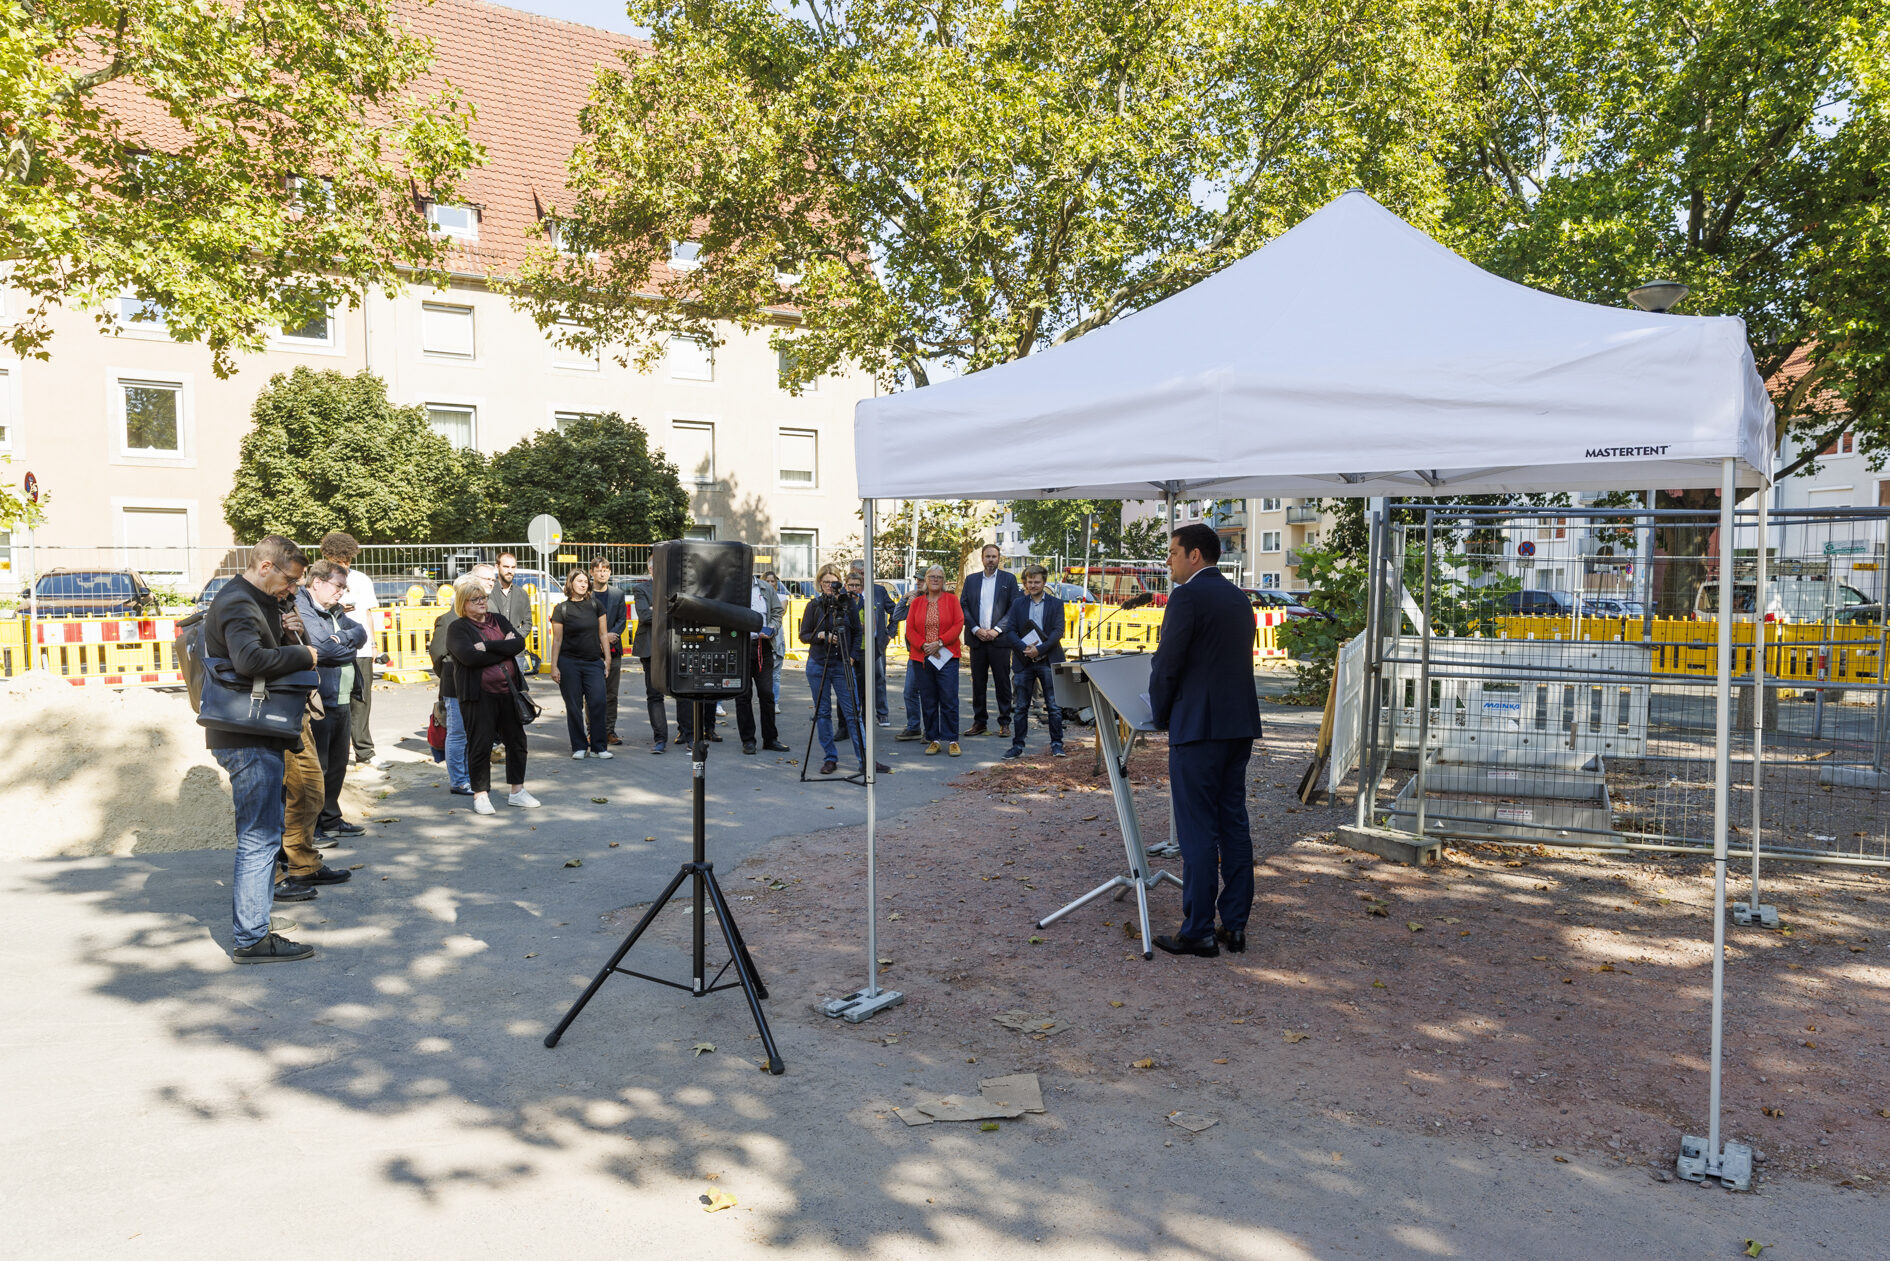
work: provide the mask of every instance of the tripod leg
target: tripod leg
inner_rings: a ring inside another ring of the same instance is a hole
[[[691,871],[691,866],[685,865],[679,871],[602,968],[544,1041],[546,1048],[554,1048],[566,1031],[622,960]]]
[[[746,962],[750,974],[754,977],[759,997],[763,1000],[769,999],[769,994],[749,951],[739,927],[732,917],[723,921],[723,927],[731,949],[731,953],[739,953]],[[716,882],[711,868],[708,878],[712,886],[719,892],[719,883]]]
[[[712,870],[706,873],[707,889],[729,944],[733,963],[768,1057],[768,1071],[774,1075],[781,1075],[785,1069],[760,1003],[765,996],[722,892]]]

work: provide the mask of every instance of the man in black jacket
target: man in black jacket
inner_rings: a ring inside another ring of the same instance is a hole
[[[233,885],[233,960],[240,964],[294,961],[314,957],[314,947],[288,940],[270,930],[273,876],[277,856],[283,845],[285,820],[285,751],[300,747],[300,738],[260,736],[206,729],[206,745],[231,778],[237,838]],[[252,547],[249,566],[216,594],[206,617],[204,647],[206,657],[226,659],[241,678],[271,680],[316,667],[318,654],[313,647],[285,642],[282,607],[301,578],[308,557],[295,543],[279,535],[268,535]]]
[[[605,619],[606,684],[605,719],[608,745],[619,745],[623,743],[617,732],[620,685],[624,651],[623,636],[628,620],[626,591],[612,582],[611,566],[607,557],[597,554],[590,563],[591,597],[599,606]]]

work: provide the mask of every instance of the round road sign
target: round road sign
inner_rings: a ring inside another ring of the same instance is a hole
[[[539,553],[541,560],[555,551],[562,540],[562,527],[556,518],[548,514],[540,514],[533,518],[528,527],[528,540]]]

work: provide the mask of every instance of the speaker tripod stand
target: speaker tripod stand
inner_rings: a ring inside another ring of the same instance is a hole
[[[694,722],[692,753],[693,791],[693,856],[681,868],[544,1041],[546,1048],[554,1047],[613,972],[683,990],[698,998],[737,986],[743,990],[767,1055],[768,1072],[778,1075],[786,1071],[760,1003],[769,997],[706,855],[706,784],[707,732],[703,702],[692,702]],[[626,956],[685,882],[691,882],[692,974],[688,984],[621,966]],[[715,915],[731,957],[712,976],[708,976],[705,900]],[[733,968],[735,980],[723,979]]]

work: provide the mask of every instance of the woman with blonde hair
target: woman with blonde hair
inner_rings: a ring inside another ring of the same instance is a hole
[[[950,756],[959,756],[958,676],[964,618],[958,597],[946,588],[944,569],[934,565],[926,571],[923,590],[913,597],[905,625],[909,656],[908,671],[917,671],[917,688],[920,701],[927,754],[937,754],[944,744]]]
[[[497,813],[489,798],[492,747],[496,739],[504,744],[509,805],[536,809],[541,803],[525,789],[526,746],[518,699],[526,694],[526,682],[515,661],[526,645],[522,636],[504,617],[490,611],[488,588],[478,576],[466,573],[454,583],[454,610],[458,617],[447,628],[449,653],[455,665],[454,682],[467,734],[468,756],[474,811],[484,816]]]

